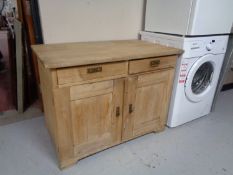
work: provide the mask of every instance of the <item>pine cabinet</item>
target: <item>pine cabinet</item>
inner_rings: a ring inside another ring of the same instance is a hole
[[[141,41],[116,41],[114,42],[97,42],[34,46],[33,49],[38,57],[38,61],[40,77],[40,87],[42,95],[46,124],[55,146],[61,169],[69,166],[81,159],[97,152],[129,140],[148,133],[163,131],[165,127],[175,68],[177,57],[182,51],[178,49],[170,48]]]

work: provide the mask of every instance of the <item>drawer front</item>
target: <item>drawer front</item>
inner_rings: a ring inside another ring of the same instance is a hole
[[[93,83],[84,84],[75,86],[71,86],[70,91],[70,99],[71,101],[75,100],[79,100],[84,98],[88,98],[96,96],[98,96],[106,94],[113,92],[113,80],[107,80],[109,81],[104,81]]]
[[[77,84],[82,84],[82,82],[91,82],[92,80],[96,81],[97,80],[105,80],[115,78],[119,78],[127,75],[128,67],[128,63],[126,62],[118,62],[116,63],[110,63],[86,66],[77,67],[71,68],[65,68],[59,69],[57,70],[58,84],[61,85],[76,83]]]
[[[165,68],[174,67],[175,67],[176,63],[176,60],[177,56],[170,56],[166,57],[150,58],[149,59],[135,60],[129,62],[129,73],[132,74],[139,73],[143,72],[156,70]]]

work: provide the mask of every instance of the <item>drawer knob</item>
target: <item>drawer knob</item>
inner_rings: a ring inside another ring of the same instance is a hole
[[[160,60],[154,60],[150,62],[150,66],[152,67],[156,67],[159,66],[160,62]]]
[[[99,67],[95,67],[89,68],[87,69],[87,73],[90,73],[88,74],[93,73],[102,72],[102,67],[101,66]]]

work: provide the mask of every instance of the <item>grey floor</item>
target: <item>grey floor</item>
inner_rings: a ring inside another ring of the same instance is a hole
[[[132,175],[138,174],[149,175],[177,175],[212,175],[216,174],[229,175],[233,175],[233,91],[222,92],[218,101],[216,111],[210,115],[173,129],[167,129],[163,132],[158,134],[150,134],[91,156],[80,161],[75,165],[62,171],[58,170],[56,156],[47,131],[44,125],[44,121],[42,117],[0,127],[0,175],[58,175],[62,174],[67,175],[89,175],[93,174],[104,175],[123,175],[127,174]]]

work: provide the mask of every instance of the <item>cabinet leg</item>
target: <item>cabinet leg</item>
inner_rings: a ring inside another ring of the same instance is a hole
[[[78,161],[78,159],[76,158],[71,158],[73,159],[61,160],[60,163],[59,168],[62,169],[67,168],[77,163]]]
[[[161,127],[159,128],[154,132],[161,132],[165,130],[165,127]]]
[[[160,132],[164,131],[166,127],[165,128],[165,124],[160,124],[155,128],[157,129],[153,132],[157,133],[155,132]]]

